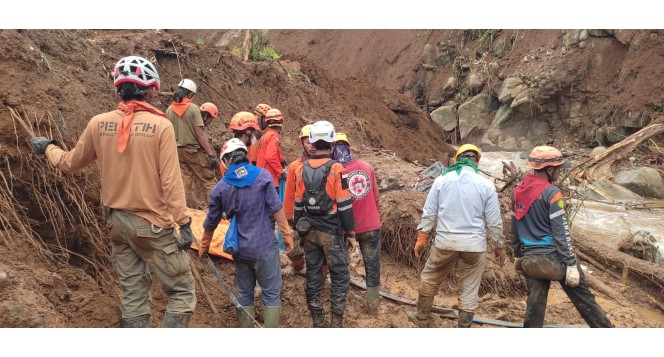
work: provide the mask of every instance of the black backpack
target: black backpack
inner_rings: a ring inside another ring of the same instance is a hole
[[[338,161],[330,160],[318,168],[312,168],[307,160],[303,165],[302,177],[305,188],[303,196],[304,210],[307,214],[314,215],[325,215],[332,209],[334,202],[329,196],[326,191],[327,178],[330,172],[332,165]]]

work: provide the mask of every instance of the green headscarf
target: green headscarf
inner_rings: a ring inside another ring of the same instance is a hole
[[[448,167],[447,169],[443,171],[442,176],[443,176],[450,172],[455,171],[456,171],[457,175],[460,175],[461,169],[465,166],[471,167],[477,174],[478,170],[477,166],[466,157],[461,157],[458,161]]]

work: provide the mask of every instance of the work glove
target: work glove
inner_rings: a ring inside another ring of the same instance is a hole
[[[214,155],[209,155],[208,158],[209,162],[209,166],[211,170],[217,170],[219,167],[219,165],[217,157]]]
[[[416,257],[419,258],[426,242],[428,236],[427,232],[418,231],[417,239],[415,244],[414,251]]]
[[[578,286],[580,281],[580,276],[577,265],[572,265],[574,266],[567,266],[566,272],[566,276],[565,285],[566,285],[573,288]]]
[[[514,264],[515,272],[522,275],[525,275],[525,273],[522,268],[521,264],[522,262],[522,258],[515,258]]]
[[[293,237],[291,231],[290,227],[287,220],[278,221],[278,226],[282,236],[284,244],[285,252],[288,255],[292,253],[294,249]]]
[[[209,232],[206,230],[203,235],[201,239],[198,255],[201,257],[206,254],[208,253],[211,243],[213,236],[213,232]]]
[[[191,217],[189,221],[189,222],[185,224],[180,226],[180,236],[181,240],[182,241],[178,242],[178,246],[181,250],[185,250],[189,248],[193,242],[194,238],[193,233],[190,226],[191,224]]]
[[[281,180],[286,181],[287,177],[287,172],[285,169],[279,176],[279,180]]]
[[[348,253],[350,254],[356,250],[354,249],[357,249],[358,244],[356,240],[356,236],[353,230],[349,232],[344,232],[344,237],[347,249],[348,249]]]
[[[503,266],[504,262],[505,262],[506,256],[504,250],[505,249],[501,247],[499,248],[495,247],[497,248],[494,248],[494,253],[499,264],[499,266]]]
[[[31,142],[30,144],[32,149],[35,154],[44,154],[47,147],[51,144],[56,144],[56,140],[51,139],[44,137],[33,137],[31,138]]]

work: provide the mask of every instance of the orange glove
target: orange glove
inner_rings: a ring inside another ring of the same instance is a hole
[[[415,244],[414,251],[416,257],[419,258],[423,249],[428,236],[427,232],[418,231],[417,239]]]
[[[292,236],[290,227],[287,221],[288,220],[282,220],[277,222],[282,236],[285,248],[286,254],[290,254],[293,250],[294,249],[293,236]]]
[[[205,230],[203,236],[202,236],[200,245],[198,253],[199,257],[201,257],[205,254],[208,253],[211,243],[211,241],[213,237],[213,231],[209,231]]]

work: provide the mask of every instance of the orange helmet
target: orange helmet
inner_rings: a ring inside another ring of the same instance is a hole
[[[284,117],[280,110],[276,109],[269,109],[265,115],[265,124],[268,126],[278,126],[283,125],[284,119]]]
[[[252,128],[256,130],[260,130],[258,125],[256,116],[249,112],[243,111],[244,112],[239,112],[234,115],[231,120],[228,131],[242,131],[247,129]]]
[[[547,146],[538,146],[533,149],[529,155],[528,160],[529,165],[534,169],[538,170],[547,167],[556,167],[567,168],[571,166],[571,163],[567,160],[565,160],[561,152],[557,149],[553,147]]]
[[[212,103],[207,102],[207,103],[202,104],[200,107],[200,111],[203,112],[208,112],[212,117],[213,118],[217,118],[219,112],[217,107]]]
[[[264,104],[262,103],[257,105],[254,111],[254,114],[258,116],[265,116],[267,112],[271,109],[273,109],[268,104]]]

